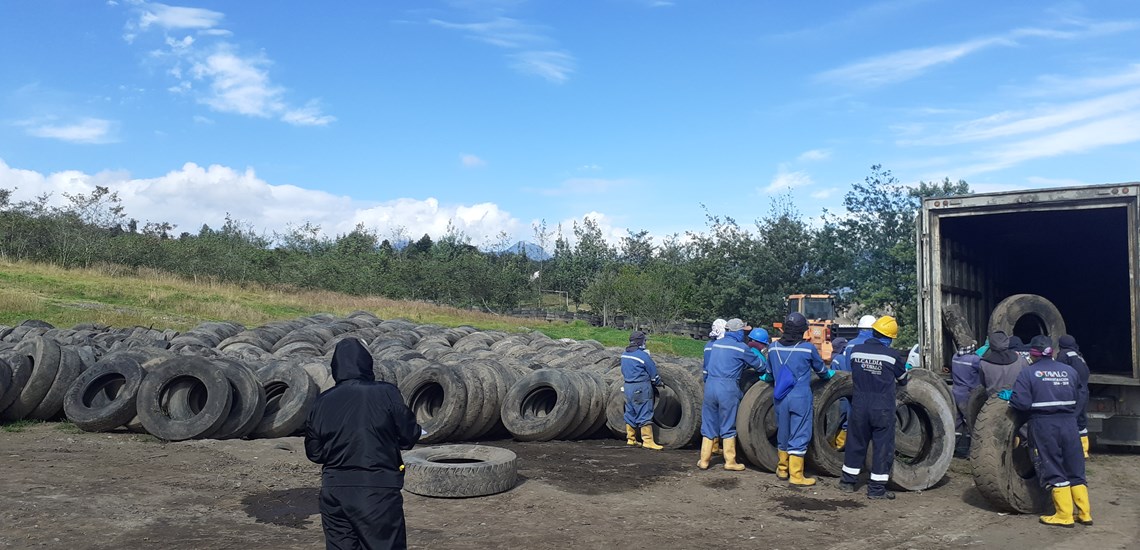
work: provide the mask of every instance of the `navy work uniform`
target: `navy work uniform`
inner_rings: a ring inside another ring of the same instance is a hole
[[[635,428],[639,428],[649,423],[653,416],[653,384],[660,381],[655,363],[646,350],[642,349],[636,349],[632,351],[625,351],[621,356],[621,369],[624,381],[624,391],[626,399],[624,417],[626,424]]]
[[[850,372],[850,359],[846,352],[849,347],[845,338],[837,338],[832,341],[833,351],[830,368],[835,371]],[[841,398],[838,402],[840,417],[839,416],[840,429],[833,441],[834,447],[839,450],[844,450],[846,443],[848,421],[850,414],[850,400],[847,398]]]
[[[1072,526],[1074,502],[1078,512],[1078,519],[1083,523],[1091,523],[1085,474],[1085,465],[1076,423],[1077,409],[1081,388],[1080,376],[1073,367],[1046,357],[1042,357],[1020,373],[1009,396],[1010,407],[1029,414],[1029,436],[1035,450],[1034,463],[1039,480],[1046,489],[1051,491],[1056,513],[1051,516],[1041,516],[1041,522],[1051,525]]]
[[[905,385],[908,379],[905,362],[900,353],[875,338],[871,338],[851,349],[851,372],[854,386],[851,415],[848,421],[848,434],[842,471],[842,483],[854,486],[865,462],[868,443],[874,444],[870,478],[867,489],[868,498],[882,498],[888,495],[885,488],[894,461],[896,410],[895,394],[897,385]]]
[[[956,411],[955,434],[957,438],[956,447],[956,454],[960,457],[964,457],[969,448],[971,435],[970,428],[967,423],[968,417],[968,407],[971,393],[980,383],[980,366],[981,358],[971,350],[971,347],[959,349],[952,359],[951,364],[951,370],[953,383],[952,393],[955,403]]]
[[[1084,457],[1088,458],[1089,443],[1087,421],[1087,407],[1089,396],[1088,384],[1090,373],[1089,367],[1080,353],[1076,340],[1067,334],[1059,339],[1059,351],[1057,355],[1057,361],[1068,365],[1074,368],[1078,374],[1081,390],[1078,397],[1077,410],[1077,423]]]

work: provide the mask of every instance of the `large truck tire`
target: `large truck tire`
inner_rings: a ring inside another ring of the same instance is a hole
[[[305,371],[290,363],[280,363],[261,370],[256,373],[260,383],[264,390],[266,402],[262,416],[248,435],[252,438],[273,438],[290,436],[302,429],[314,402],[319,394],[319,389]],[[257,396],[250,396],[244,403],[253,403]]]
[[[655,394],[653,427],[655,442],[667,449],[678,449],[688,446],[700,437],[701,413],[703,398],[703,389],[694,377],[681,367],[673,365],[660,365],[658,371],[664,386],[657,390]]]
[[[960,348],[977,345],[977,342],[974,331],[967,320],[960,304],[948,304],[942,308],[943,322],[944,326],[951,334],[956,347]]]
[[[1014,328],[1023,317],[1032,315],[1038,318],[1040,322],[1040,333],[1050,337],[1055,348],[1060,337],[1066,333],[1066,326],[1064,320],[1056,306],[1042,296],[1031,294],[1017,294],[1008,297],[997,304],[991,314],[989,325],[989,333],[1000,330],[1009,335],[1014,335]]]
[[[988,502],[1000,511],[1026,513],[1042,513],[1048,508],[1049,497],[1040,485],[1032,460],[1032,450],[1024,439],[1018,435],[1026,419],[1003,400],[994,398],[986,402],[975,422],[970,452],[970,460],[974,481],[978,490]]]
[[[479,445],[446,445],[414,449],[403,453],[404,469],[404,489],[411,493],[431,497],[464,498],[491,495],[510,490],[517,484],[517,458],[514,452],[501,448]]]
[[[10,383],[0,391],[0,411],[4,411],[17,400],[22,393],[25,386],[31,377],[33,368],[31,359],[27,356],[13,351],[7,351],[0,358],[10,369],[11,373]],[[0,419],[5,419],[1,414]]]
[[[562,372],[554,369],[541,369],[533,372],[515,383],[504,398],[501,411],[502,423],[515,439],[521,441],[548,441],[554,439],[565,430],[575,419],[580,402],[576,389]]]
[[[228,416],[232,400],[230,383],[223,373],[207,359],[195,356],[178,356],[162,362],[144,376],[137,395],[137,413],[143,428],[157,438],[169,441],[178,441],[207,436],[215,432]],[[205,396],[198,414],[188,418],[174,418],[166,405],[170,397],[171,386],[189,381],[201,385]]]
[[[965,420],[967,433],[972,435],[977,418],[986,402],[990,396],[985,387],[980,385],[974,388],[971,392],[967,403]]]
[[[47,395],[55,381],[60,366],[60,346],[51,339],[38,336],[30,339],[25,339],[15,348],[15,352],[27,356],[31,362],[31,372],[29,378],[16,398],[0,415],[0,420],[11,421],[23,419],[39,406]]]
[[[943,479],[952,461],[955,442],[954,432],[955,414],[952,403],[943,394],[938,384],[944,384],[940,381],[932,382],[920,377],[911,380],[896,393],[897,408],[908,410],[912,417],[912,431],[917,436],[915,445],[902,449],[897,445],[890,484],[898,490],[919,491],[930,488]]]
[[[842,426],[838,412],[838,401],[843,398],[850,399],[853,393],[853,380],[849,372],[840,371],[830,380],[823,384],[813,395],[813,434],[808,453],[818,473],[836,477],[841,475],[845,458],[844,451],[837,449],[834,445],[834,441]]]
[[[738,410],[736,423],[738,447],[748,462],[766,471],[775,472],[778,463],[777,436],[777,428],[774,404],[773,391],[771,384],[761,382],[751,386],[743,397]]]
[[[50,389],[38,406],[25,417],[34,420],[50,420],[59,416],[63,409],[64,399],[71,386],[83,371],[83,364],[77,352],[71,346],[60,346],[60,357],[56,377]]]
[[[455,368],[448,366],[435,364],[412,372],[406,376],[400,376],[399,390],[407,405],[416,416],[418,422],[427,433],[420,440],[425,443],[432,444],[445,441],[457,432],[466,415],[468,391],[463,379]]]
[[[145,374],[138,362],[132,358],[122,355],[98,362],[79,376],[73,383],[64,399],[64,411],[66,418],[82,430],[90,432],[101,432],[108,431],[128,423],[136,414],[136,406],[137,394]]]

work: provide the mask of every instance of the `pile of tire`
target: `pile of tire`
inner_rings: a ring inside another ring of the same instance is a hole
[[[299,433],[316,395],[334,385],[329,363],[336,343],[345,338],[359,338],[374,356],[374,377],[396,385],[428,434],[421,441],[428,444],[510,436],[523,441],[590,438],[608,435],[624,436],[622,380],[619,363],[621,348],[607,348],[595,341],[554,340],[539,332],[511,333],[422,325],[403,320],[382,320],[367,312],[356,312],[343,318],[324,313],[247,329],[234,323],[206,322],[186,332],[145,328],[114,328],[90,323],[63,330],[41,321],[27,321],[16,327],[0,327],[0,420],[66,418],[86,431],[111,431],[122,427],[166,440],[282,437]],[[658,360],[665,385],[658,390],[655,411],[657,441],[671,449],[688,445],[697,438],[700,422],[699,361],[690,359]]]
[[[954,442],[954,415],[953,402],[946,384],[932,372],[917,369],[912,371],[908,385],[899,388],[896,395],[896,452],[889,483],[896,489],[914,491],[928,489],[943,479],[951,464]],[[829,381],[813,379],[813,437],[806,458],[813,472],[838,478],[842,472],[844,453],[833,445],[840,428],[839,400],[853,396],[853,384],[849,373],[839,372]],[[778,462],[775,409],[772,385],[758,382],[744,394],[737,416],[738,446],[747,461],[764,470],[774,472]],[[868,453],[866,469],[870,466]]]

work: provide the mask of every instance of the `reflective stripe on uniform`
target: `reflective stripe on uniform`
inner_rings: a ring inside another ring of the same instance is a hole
[[[798,347],[773,346],[772,346],[771,350],[772,349],[777,349],[781,351],[788,351],[809,353],[815,348],[810,349]]]
[[[806,450],[804,451],[788,451],[788,455],[802,456],[806,455]]]
[[[1073,351],[1070,351],[1066,353],[1066,356],[1071,357],[1075,357],[1079,355],[1077,352]]]
[[[637,361],[638,363],[645,364],[645,361],[637,357],[629,355],[623,355],[625,354],[621,355],[621,359],[629,359]]]
[[[861,470],[860,468],[852,468],[845,465],[841,468],[843,472],[850,475],[856,476],[860,474]]]
[[[1060,482],[1054,485],[1054,487],[1065,487],[1070,486],[1071,481],[1063,481],[1065,482]]]
[[[734,346],[726,345],[713,344],[712,348],[729,349],[734,350],[740,352],[744,352],[745,350]]]
[[[871,473],[869,477],[871,481],[880,482],[885,482],[889,480],[889,474],[879,474]]]
[[[1086,435],[1088,434],[1088,430],[1087,428],[1079,431],[1079,434],[1082,435]]]
[[[1075,405],[1077,401],[1052,401],[1050,402],[1035,402],[1030,405],[1034,408],[1057,406]]]

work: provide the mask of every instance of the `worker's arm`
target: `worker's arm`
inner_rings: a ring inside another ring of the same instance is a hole
[[[659,386],[663,383],[660,378],[657,366],[647,351],[644,354],[644,366],[650,382],[655,386]]]
[[[411,450],[424,433],[421,426],[416,421],[415,415],[405,403],[395,386],[389,385],[382,386],[390,403],[389,408],[396,431],[398,446],[404,450]]]
[[[1009,406],[1020,411],[1031,411],[1033,403],[1033,397],[1030,377],[1032,376],[1031,369],[1022,369],[1018,375],[1009,398]]]

